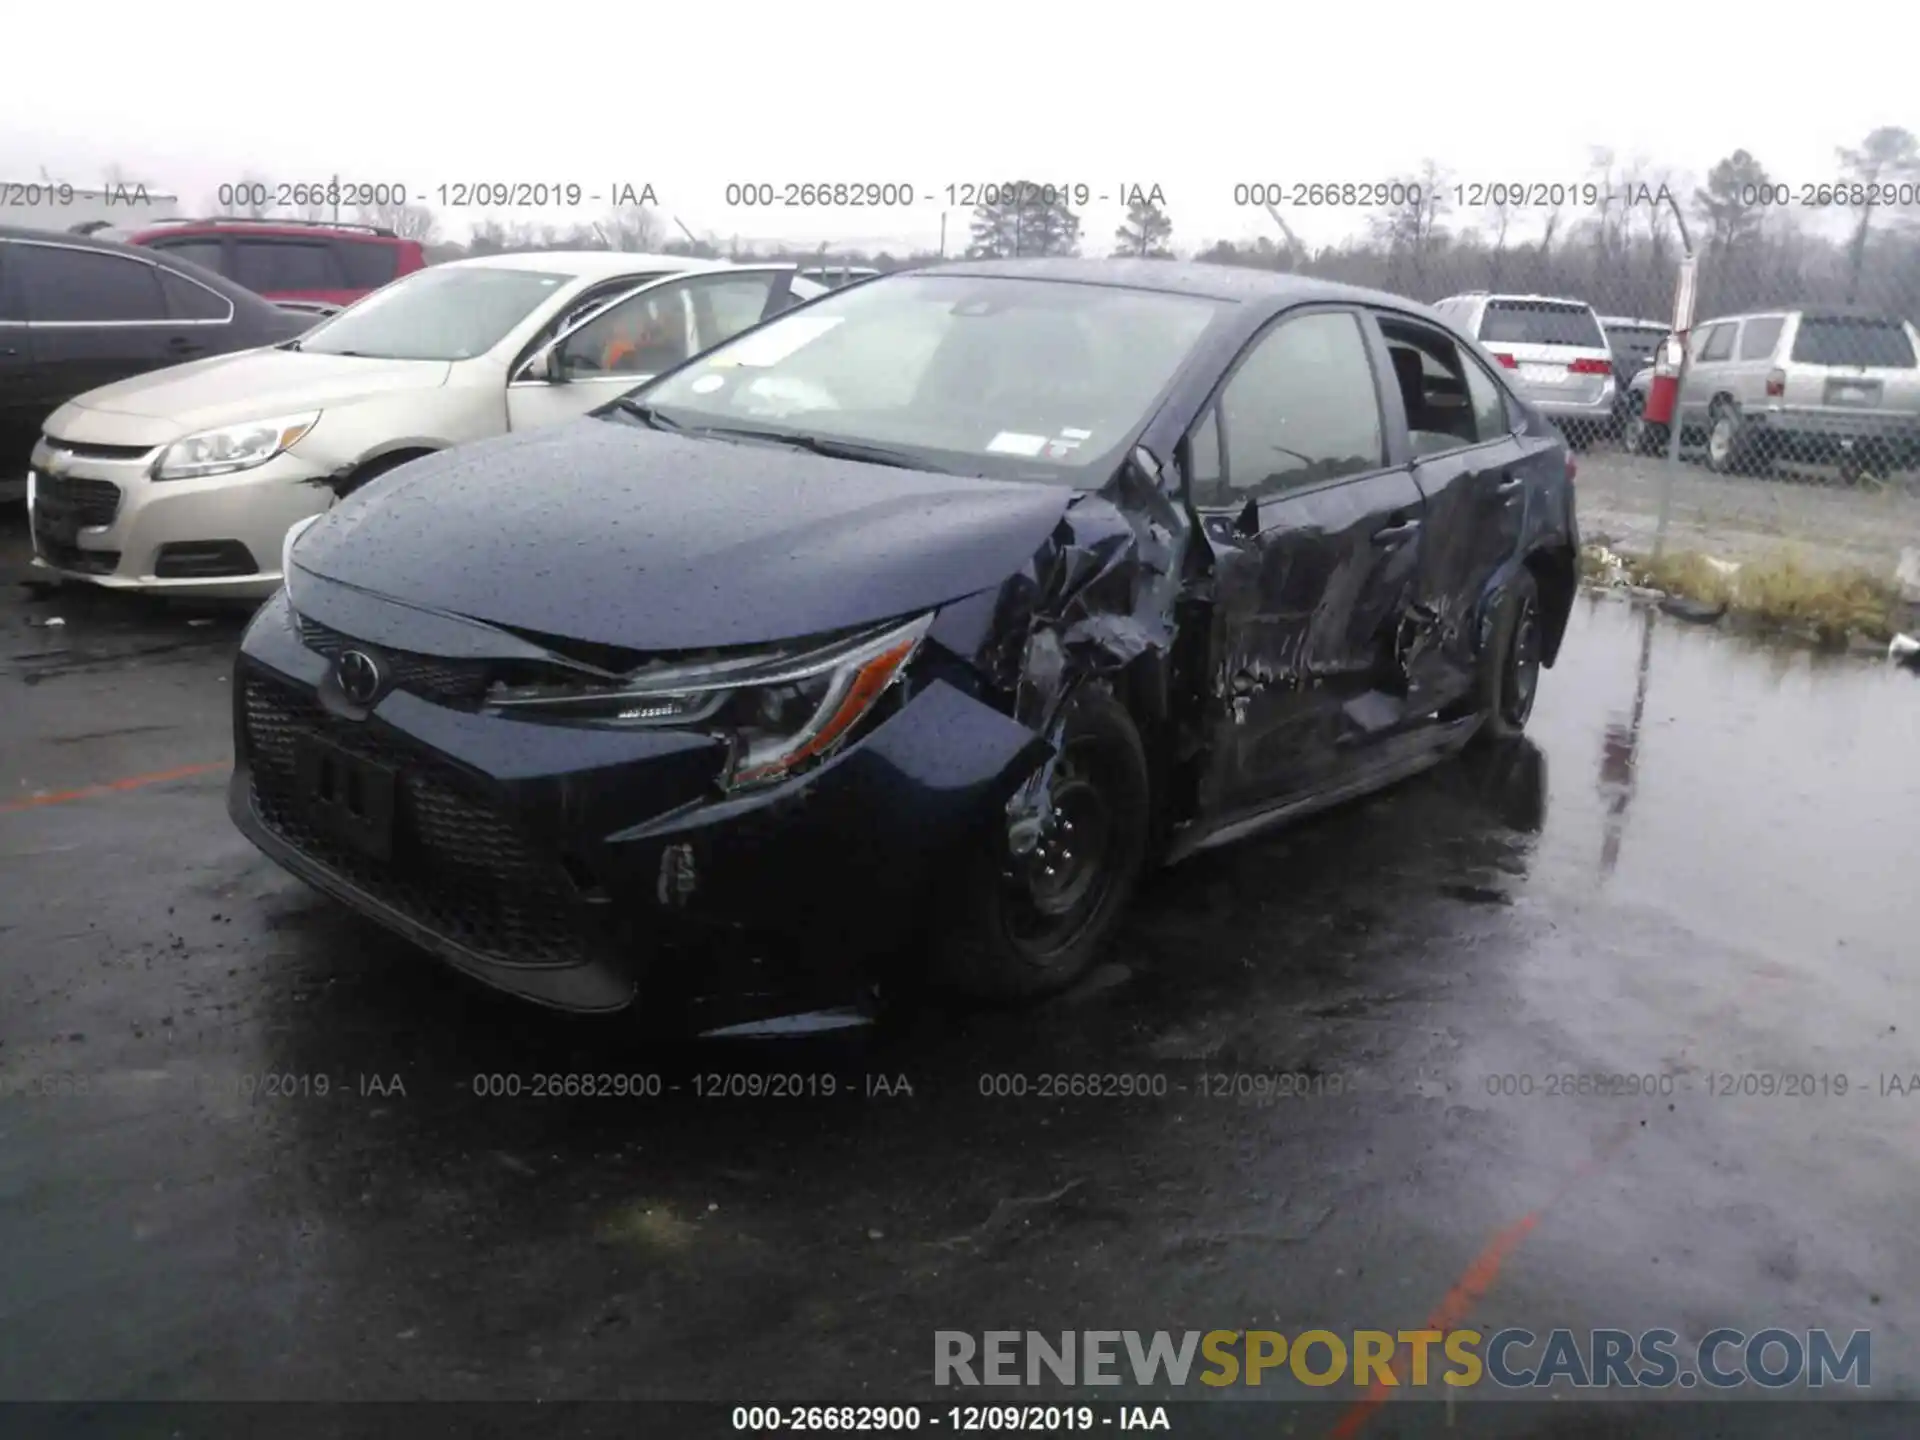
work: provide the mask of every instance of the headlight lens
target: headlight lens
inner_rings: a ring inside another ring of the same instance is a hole
[[[729,791],[774,783],[834,751],[905,671],[933,619],[931,612],[906,623],[848,638],[808,652],[750,655],[697,666],[682,666],[637,673],[624,683],[584,692],[556,693],[552,687],[504,688],[490,697],[490,706],[504,713],[621,728],[702,727],[726,734],[733,748],[722,783]]]
[[[153,471],[152,478],[160,481],[199,478],[230,473],[258,467],[282,453],[308,434],[320,417],[319,411],[206,430],[182,438],[165,449]]]

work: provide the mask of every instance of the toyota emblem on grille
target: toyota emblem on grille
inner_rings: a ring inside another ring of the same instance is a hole
[[[358,705],[369,705],[379,695],[386,679],[382,666],[374,656],[358,649],[345,651],[335,662],[335,674],[342,692],[346,698]]]

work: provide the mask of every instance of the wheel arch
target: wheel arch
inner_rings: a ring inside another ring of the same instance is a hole
[[[1549,544],[1532,550],[1523,561],[1524,567],[1534,578],[1545,626],[1542,663],[1549,668],[1555,663],[1568,624],[1577,587],[1577,558],[1570,546]]]

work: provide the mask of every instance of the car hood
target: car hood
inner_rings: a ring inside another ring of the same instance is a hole
[[[920,611],[1001,583],[1019,570],[1054,529],[1076,492],[1065,487],[958,477],[829,458],[783,447],[687,437],[590,419],[465,446],[408,464],[346,499],[301,538],[298,568],[408,604],[526,632],[653,652],[693,650],[794,639]]]
[[[398,389],[437,387],[445,383],[451,368],[447,362],[365,359],[268,348],[228,353],[149,372],[89,391],[60,408],[48,421],[46,430],[64,439],[105,444],[159,444],[197,430],[343,405],[370,394],[386,394]]]

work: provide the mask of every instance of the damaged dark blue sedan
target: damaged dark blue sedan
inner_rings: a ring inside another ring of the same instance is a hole
[[[1294,276],[1187,263],[1037,260],[953,264],[896,273],[821,298],[756,327],[575,424],[467,446],[394,469],[289,539],[285,587],[252,621],[236,666],[233,819],[289,871],[492,985],[567,1010],[674,1010],[715,989],[788,995],[925,975],[989,998],[1040,996],[1073,982],[1110,936],[1141,871],[1404,778],[1478,738],[1518,732],[1559,649],[1576,585],[1573,461],[1472,340],[1412,301]],[[780,953],[777,983],[748,958]]]

